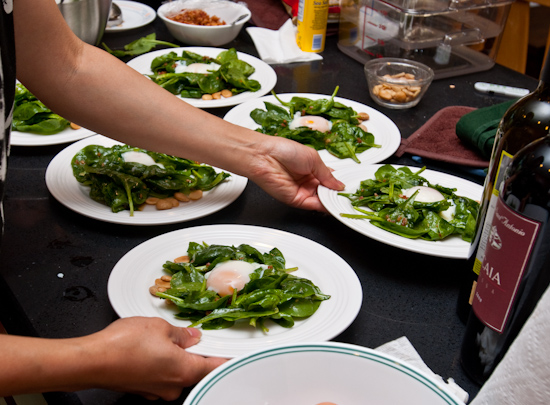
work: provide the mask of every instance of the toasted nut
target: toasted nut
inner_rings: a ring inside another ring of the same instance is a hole
[[[220,93],[222,92],[217,92],[212,94],[212,98],[218,100],[216,99],[221,99],[222,94]]]
[[[147,204],[140,204],[137,208],[138,211],[143,211],[145,207]]]
[[[201,198],[202,198],[203,194],[202,190],[198,189],[200,190],[192,190],[189,194],[189,198],[192,200],[197,200]]]
[[[388,101],[392,99],[392,95],[389,90],[381,90],[379,93],[379,97],[383,99]]]
[[[156,296],[157,291],[158,293],[158,288],[155,284],[155,286],[151,286],[149,289],[149,292],[154,296]]]
[[[170,288],[171,287],[170,282],[164,281],[160,278],[155,280],[155,285],[158,287]]]
[[[369,116],[368,113],[364,112],[361,112],[357,114],[357,118],[362,121],[364,121],[369,120]]]
[[[224,98],[228,98],[233,96],[233,94],[230,90],[226,89],[225,89],[221,91],[221,94]]]
[[[201,98],[203,100],[212,100],[213,98],[213,96],[209,94],[203,94]]]
[[[175,259],[174,258],[174,263],[189,263],[190,259],[189,256],[185,255],[186,256],[181,256]]]
[[[70,128],[74,129],[75,130],[79,129],[82,127],[77,124],[72,122],[70,124]]]
[[[163,200],[168,201],[172,204],[172,207],[177,207],[179,206],[179,202],[176,198],[172,197],[168,197]]]
[[[166,291],[168,289],[163,287],[158,287],[158,292],[162,292],[161,293]]]
[[[172,202],[165,199],[160,199],[156,204],[156,208],[159,210],[165,210],[173,208]]]
[[[174,198],[179,201],[182,202],[186,202],[190,201],[190,198],[188,196],[181,192],[177,192],[174,194]]]
[[[393,97],[394,101],[401,102],[405,102],[407,98],[407,95],[402,91],[398,91]]]
[[[170,282],[172,277],[168,275],[163,275],[162,277],[161,275],[161,280],[165,281]]]
[[[363,130],[363,131],[368,132],[368,131],[366,126],[362,124],[361,124],[357,126]]]
[[[155,205],[159,200],[159,198],[155,197],[148,197],[145,202],[147,204],[151,205]]]
[[[382,78],[390,82],[379,84],[373,87],[373,95],[374,95],[385,101],[400,103],[408,103],[418,97],[421,91],[421,86],[411,86],[407,84],[411,81],[415,79],[415,75],[410,73],[401,72],[393,75],[386,74]]]

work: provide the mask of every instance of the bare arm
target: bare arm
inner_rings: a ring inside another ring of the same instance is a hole
[[[249,178],[277,199],[294,206],[309,209],[324,210],[314,191],[319,183],[333,189],[342,189],[343,185],[335,179],[314,150],[291,141],[262,134],[236,126],[183,102],[107,53],[95,47],[84,44],[69,30],[53,0],[15,0],[14,5],[18,77],[36,96],[62,116],[92,130],[125,143],[214,165]]]
[[[158,318],[136,318],[118,320],[102,331],[85,337],[66,339],[45,339],[0,335],[0,353],[2,360],[0,371],[0,397],[24,393],[56,391],[73,391],[91,388],[102,388],[139,394],[151,399],[162,398],[166,400],[174,400],[181,394],[182,388],[196,383],[212,370],[226,361],[224,359],[206,358],[186,352],[184,349],[197,343],[200,338],[200,332],[195,329],[177,328]]]

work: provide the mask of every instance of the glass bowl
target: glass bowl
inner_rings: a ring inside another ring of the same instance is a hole
[[[426,92],[432,81],[434,76],[433,70],[429,67],[421,63],[411,60],[396,58],[376,58],[365,63],[364,68],[365,73],[371,98],[378,104],[384,107],[395,109],[405,109],[410,108],[418,104]]]

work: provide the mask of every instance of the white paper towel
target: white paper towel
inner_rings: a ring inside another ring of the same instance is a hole
[[[471,403],[471,405],[550,405],[550,289],[547,289],[515,340],[504,357]]]
[[[296,40],[296,28],[292,23],[290,18],[277,30],[273,30],[257,27],[250,27],[246,28],[253,41],[261,59],[268,64],[291,63],[318,60],[322,59],[322,56],[315,53],[307,52],[302,51],[298,46]]]
[[[455,383],[451,377],[445,382],[442,377],[434,373],[424,362],[414,347],[406,337],[402,337],[376,348],[376,350],[395,357],[411,365],[416,367],[440,382],[442,386],[447,388],[447,390],[466,403],[469,397],[468,393]]]

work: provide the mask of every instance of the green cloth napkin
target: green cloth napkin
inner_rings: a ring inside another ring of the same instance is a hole
[[[515,99],[487,107],[480,108],[466,114],[460,118],[456,125],[456,134],[460,140],[480,151],[485,158],[490,159],[491,155],[497,128],[504,114],[518,99]]]

